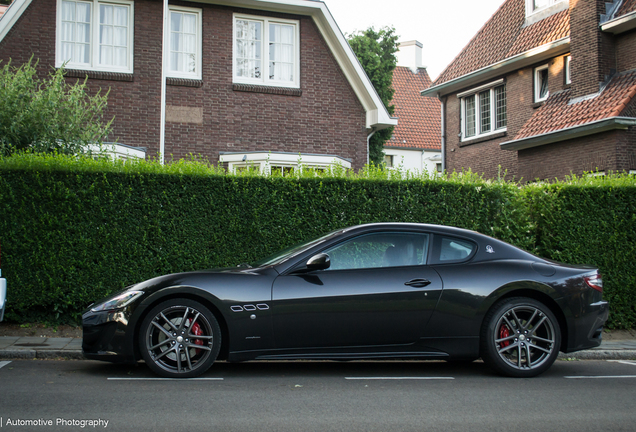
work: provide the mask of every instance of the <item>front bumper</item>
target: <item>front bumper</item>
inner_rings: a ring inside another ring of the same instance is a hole
[[[83,338],[82,349],[85,357],[89,359],[107,361],[117,363],[135,363],[134,349],[133,332],[129,330],[130,317],[126,310],[116,311],[106,311],[94,312],[89,310],[84,313],[82,317],[83,323]]]
[[[609,312],[609,303],[606,301],[600,301],[587,305],[583,314],[577,318],[573,324],[569,326],[569,334],[567,348],[563,351],[567,353],[601,346],[602,338],[602,333],[603,327],[608,318]]]

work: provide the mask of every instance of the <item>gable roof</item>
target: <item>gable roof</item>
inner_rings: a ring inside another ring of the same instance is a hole
[[[468,73],[496,63],[537,47],[565,38],[569,36],[569,10],[564,10],[528,26],[524,26],[526,20],[525,15],[525,0],[507,0],[502,5],[478,32],[460,53],[446,68],[435,81],[436,85],[452,80]]]
[[[464,48],[446,68],[427,91],[421,93],[426,96],[442,93],[446,94],[501,75],[528,65],[569,51],[569,9],[564,9],[536,22],[527,24],[525,13],[525,0],[506,0]]]
[[[440,112],[441,102],[433,98],[424,98],[420,95],[420,91],[430,86],[431,80],[425,68],[419,68],[415,74],[410,67],[399,66],[394,70],[392,84],[395,91],[392,102],[395,107],[395,115],[400,123],[394,128],[392,137],[383,147],[388,148],[399,148],[441,150],[441,127]]]
[[[543,106],[536,110],[532,116],[520,130],[513,140],[501,144],[501,149],[518,150],[576,137],[572,134],[586,134],[615,129],[623,129],[630,125],[636,125],[636,118],[627,117],[627,112],[632,102],[636,100],[636,69],[615,75],[599,93],[591,96],[570,100],[571,89],[567,89],[550,95]]]
[[[391,117],[381,100],[327,7],[323,1],[309,0],[190,0],[193,2],[215,4],[284,13],[311,16],[324,38],[326,43],[362,105],[366,113],[366,128],[371,129],[383,129],[397,124],[397,119]],[[0,20],[0,43],[28,7],[33,0],[14,0]]]

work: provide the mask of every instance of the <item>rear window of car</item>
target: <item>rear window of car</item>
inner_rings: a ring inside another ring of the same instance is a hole
[[[470,257],[476,246],[471,242],[449,237],[443,237],[441,240],[439,262],[461,261]]]

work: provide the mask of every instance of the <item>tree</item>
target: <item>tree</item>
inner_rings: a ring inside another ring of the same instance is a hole
[[[398,50],[397,37],[394,27],[385,27],[377,31],[372,27],[368,29],[348,36],[348,41],[379,96],[390,114],[394,114],[394,107],[391,103],[394,92],[392,86],[393,72],[397,63],[395,54]],[[371,139],[369,145],[369,160],[378,165],[383,162],[383,144],[392,137],[393,127],[377,131]]]
[[[17,151],[54,152],[69,154],[86,153],[88,145],[101,144],[111,129],[112,119],[106,124],[103,120],[103,111],[107,102],[107,94],[90,96],[87,91],[86,81],[67,84],[64,77],[64,69],[60,68],[50,73],[48,79],[42,79],[38,77],[35,65],[30,60],[18,68],[12,67],[10,62],[0,68],[0,155],[10,155]]]

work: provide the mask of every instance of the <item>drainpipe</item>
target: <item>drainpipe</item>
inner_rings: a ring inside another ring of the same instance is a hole
[[[165,162],[165,128],[166,106],[166,72],[167,50],[166,48],[168,17],[169,10],[168,5],[168,0],[163,0],[163,19],[162,42],[162,60],[161,83],[161,98],[160,105],[161,103],[160,124],[160,162],[162,166]]]
[[[437,96],[441,103],[441,148],[442,168],[442,172],[446,172],[446,160],[445,137],[445,103],[438,92]]]
[[[369,164],[369,159],[370,143],[370,139],[376,132],[377,131],[372,129],[372,131],[367,137],[367,160],[366,162],[368,166]]]

